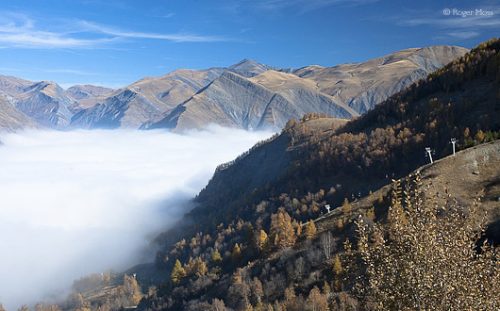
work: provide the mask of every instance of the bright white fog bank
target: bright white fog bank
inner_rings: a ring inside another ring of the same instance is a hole
[[[271,133],[253,132],[215,127],[204,131],[194,131],[183,135],[159,131],[102,130],[61,132],[49,131],[33,131],[0,135],[0,206],[0,302],[11,309],[22,303],[31,303],[68,287],[73,280],[85,274],[112,269],[118,270],[136,262],[151,236],[174,222],[186,211],[183,203],[197,194],[207,183],[218,164],[232,160],[260,140],[270,137]]]

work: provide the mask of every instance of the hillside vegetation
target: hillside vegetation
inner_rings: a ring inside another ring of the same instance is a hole
[[[309,113],[300,120],[290,120],[279,135],[256,146],[233,162],[219,167],[208,185],[195,199],[196,207],[175,227],[157,238],[159,249],[154,265],[141,265],[130,269],[123,282],[119,275],[108,283],[77,291],[77,303],[60,305],[63,309],[104,310],[132,307],[141,310],[483,310],[500,309],[499,290],[498,237],[500,178],[500,40],[494,39],[480,45],[464,56],[391,97],[363,116],[349,122]],[[424,152],[425,147],[433,148],[436,162],[430,166]],[[452,157],[450,140],[457,138],[459,152]],[[108,296],[95,293],[113,293]],[[132,279],[127,275],[138,274]]]
[[[467,250],[471,254],[471,243],[477,240],[481,226],[497,222],[499,204],[494,195],[489,210],[493,212],[483,223],[478,222],[473,201],[465,200],[453,203],[453,199],[464,196],[449,189],[445,190],[448,200],[440,203],[435,211],[433,202],[444,194],[438,192],[423,199],[418,195],[423,191],[414,189],[403,197],[397,187],[392,192],[383,186],[408,175],[427,161],[423,148],[432,147],[435,159],[450,155],[451,149],[450,138],[457,138],[460,150],[498,138],[500,127],[500,41],[495,39],[478,46],[469,53],[392,97],[364,116],[337,128],[337,123],[312,114],[299,121],[290,121],[280,136],[259,146],[231,165],[218,170],[212,180],[196,199],[198,205],[186,218],[193,224],[181,226],[182,230],[171,230],[158,239],[165,249],[157,255],[157,269],[172,277],[139,305],[141,309],[198,310],[221,310],[222,305],[238,310],[273,308],[277,311],[285,305],[287,310],[368,309],[385,308],[391,303],[377,293],[383,289],[375,286],[372,291],[358,291],[356,273],[369,282],[371,274],[362,263],[370,255],[384,262],[384,255],[391,254],[392,248],[388,246],[376,254],[365,253],[356,245],[368,235],[352,222],[361,215],[364,222],[381,224],[373,227],[389,237],[396,234],[390,226],[392,211],[401,205],[408,218],[416,217],[411,207],[416,203],[419,209],[429,209],[423,221],[430,224],[435,220],[433,235],[417,242],[417,249],[430,238],[443,239],[446,232],[453,241],[460,233],[465,241],[440,247],[431,241],[438,252],[443,255]],[[461,289],[451,290],[460,308],[475,308],[464,303],[466,293],[478,293],[476,286],[482,285],[489,295],[469,299],[488,299],[485,309],[492,310],[498,305],[492,285],[498,278],[498,265],[491,249],[485,248],[480,266],[493,268],[492,273],[471,283],[464,282]],[[463,176],[469,184],[489,184],[489,191],[498,191],[498,162],[491,157],[483,155],[493,171],[489,175],[480,181],[468,176]],[[423,272],[415,279],[401,280],[409,291],[427,273],[432,273],[434,267],[421,265]],[[312,221],[324,213],[326,204],[340,207],[332,214],[330,221]],[[352,252],[361,256],[359,260],[348,258],[342,245],[347,237]],[[463,227],[462,231],[444,232],[441,225],[447,221]],[[411,298],[402,303],[401,309],[419,309]],[[454,212],[472,210],[466,224]],[[371,206],[363,208],[356,206],[362,197],[370,198]],[[472,254],[458,259],[464,266],[477,259]],[[456,282],[465,275],[463,271],[450,270]],[[396,227],[398,234],[412,236],[412,232]],[[419,303],[433,304],[424,294]],[[423,253],[421,258],[427,261],[432,254]],[[446,181],[439,181],[439,187],[447,187]],[[493,150],[498,153],[498,141]],[[420,257],[414,257],[416,265]]]

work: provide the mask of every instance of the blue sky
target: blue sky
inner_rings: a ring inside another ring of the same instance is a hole
[[[330,66],[342,63],[361,61],[405,48],[447,44],[471,47],[500,33],[500,3],[496,1],[447,1],[425,0],[421,1],[329,0],[140,0],[131,1],[103,0],[13,0],[0,2],[0,74],[17,76],[31,80],[53,80],[64,86],[86,83],[117,87],[124,86],[143,77],[162,75],[178,68],[191,68],[195,69],[230,65],[244,58],[249,58],[277,67],[299,67],[311,64]]]

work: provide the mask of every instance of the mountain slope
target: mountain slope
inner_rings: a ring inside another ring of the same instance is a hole
[[[245,59],[233,65],[229,67],[228,66],[228,70],[248,78],[261,74],[273,68],[268,66],[249,59]]]
[[[281,128],[290,118],[300,118],[306,113],[312,112],[323,113],[340,118],[350,118],[365,113],[383,100],[448,62],[465,53],[466,49],[446,46],[438,46],[426,48],[405,50],[359,64],[349,64],[332,67],[310,66],[295,70],[281,70],[247,59],[226,68],[213,68],[205,70],[177,70],[162,77],[142,79],[120,90],[115,90],[87,85],[72,87],[65,91],[52,81],[32,82],[12,77],[0,76],[0,91],[16,103],[16,108],[42,126],[59,129],[70,128],[96,128],[103,127],[150,128],[163,127],[181,129],[204,127],[211,123],[227,126],[248,129],[269,128]]]
[[[339,184],[335,197],[335,203],[340,204],[344,198],[366,193],[381,186],[391,178],[405,175],[417,167],[425,163],[424,148],[429,146],[434,149],[436,159],[450,153],[451,147],[449,141],[451,137],[457,138],[462,146],[467,146],[478,132],[500,131],[499,81],[496,74],[499,69],[498,61],[499,45],[498,41],[493,41],[486,47],[482,46],[400,93],[393,96],[366,114],[335,131],[326,129],[317,130],[306,122],[290,122],[281,135],[286,137],[291,143],[288,151],[292,160],[287,168],[281,171],[281,176],[273,181],[271,188],[261,184],[261,193],[302,192],[308,189],[329,189],[332,184]],[[253,189],[249,189],[242,184],[224,182],[221,175],[216,173],[211,181],[198,197],[200,205],[209,210],[226,202],[235,202],[223,204],[229,209],[248,202],[241,200],[251,194],[259,194]],[[262,170],[266,170],[266,165],[274,165],[271,161],[261,160]],[[253,170],[237,172],[244,176],[252,176]],[[238,169],[238,161],[232,169]]]
[[[83,111],[75,115],[70,123],[72,127],[92,128],[101,127],[125,127],[138,128],[144,123],[156,121],[162,117],[164,113],[168,112],[192,96],[200,89],[204,87],[219,75],[221,70],[216,68],[200,71],[188,70],[178,70],[159,78],[145,78],[121,90],[119,90],[107,98],[101,103]]]
[[[69,107],[73,102],[73,100],[67,96],[62,88],[53,82],[43,81],[41,82],[35,83],[25,88],[22,93],[16,96],[16,108],[43,126],[60,129],[66,127],[70,122],[72,114]]]
[[[72,115],[69,107],[75,104],[74,99],[70,98],[60,86],[53,82],[48,81],[34,82],[29,81],[7,76],[0,76],[0,94],[3,94],[12,103],[18,111],[33,121],[26,123],[27,128],[31,126],[33,122],[43,127],[47,127],[61,129],[67,126]],[[17,121],[26,120],[22,118]],[[17,124],[23,128],[22,124]]]
[[[293,91],[285,87],[275,92],[253,81],[259,81],[256,75],[256,80],[248,79],[226,70],[221,76],[184,103],[176,108],[162,120],[152,125],[151,128],[165,127],[178,129],[201,128],[211,123],[232,127],[237,127],[246,129],[275,128],[281,128],[289,119],[298,117],[310,111],[325,111],[342,118],[351,118],[354,112],[347,107],[338,106],[331,98],[318,92],[313,88],[304,83],[295,83]],[[276,72],[274,74],[282,77],[288,75]]]
[[[36,124],[27,116],[15,108],[15,105],[7,98],[3,95],[0,95],[0,129],[5,131],[14,131],[27,128],[37,128]]]
[[[432,72],[466,53],[468,49],[452,46],[432,46],[432,47],[408,49],[361,63],[340,65],[332,67],[310,66],[293,71],[297,76],[312,80],[316,83],[320,91],[332,96],[337,102],[346,104],[360,114],[364,113],[393,94],[402,90],[416,81],[425,77]]]
[[[464,301],[470,301],[470,289],[490,306],[499,305],[498,284],[499,268],[489,247],[475,248],[484,238],[492,238],[492,246],[499,242],[500,192],[500,96],[500,40],[494,38],[388,99],[361,117],[348,122],[314,113],[306,115],[300,121],[290,120],[280,134],[255,146],[232,162],[220,166],[210,181],[193,202],[195,206],[176,227],[160,235],[156,240],[159,250],[154,264],[143,264],[128,269],[127,275],[119,274],[105,281],[102,275],[89,278],[84,292],[78,290],[63,305],[65,309],[85,307],[95,310],[129,308],[141,310],[231,310],[267,309],[306,310],[368,310],[378,298],[359,291],[358,282],[371,279],[363,259],[356,256],[363,250],[397,239],[411,226],[406,217],[400,217],[401,223],[394,225],[398,214],[423,210],[424,204],[414,209],[411,200],[423,200],[437,212],[424,215],[425,230],[418,230],[416,237],[417,250],[401,247],[403,255],[421,255],[418,237],[431,237],[432,247],[426,248],[426,262],[400,260],[396,267],[409,268],[411,279],[419,281],[435,272],[434,255],[447,255],[447,247],[458,245],[446,237],[463,239],[462,231],[442,230],[449,220],[470,219],[474,222],[482,218],[484,209],[489,212],[488,229],[478,241],[477,232],[467,232],[473,237],[453,249],[471,259],[456,265],[466,270],[441,269],[447,280],[458,280],[455,272],[479,281],[472,285],[456,286]],[[362,240],[356,222],[372,228],[389,227],[399,229]],[[274,84],[261,76],[261,95],[268,96],[269,89],[278,90],[281,82]],[[255,83],[235,73],[223,73],[222,78],[242,80],[234,84]],[[450,306],[439,298],[437,304],[425,304],[431,309],[448,310]],[[481,256],[486,257],[485,269],[468,270]],[[425,146],[434,149],[434,163],[430,165],[424,155]],[[457,139],[459,152],[453,157],[449,142],[453,136]],[[477,196],[481,196],[481,208],[473,209]],[[445,287],[437,296],[450,294],[450,288]],[[415,296],[414,287],[407,285],[409,296]],[[442,279],[437,278],[430,284],[443,285]],[[381,285],[399,280],[397,272],[394,277]],[[432,235],[438,227],[440,234],[436,240]],[[142,293],[137,292],[137,282],[142,286]]]
[[[84,109],[89,108],[100,102],[104,101],[105,98],[111,95],[115,91],[112,89],[98,86],[90,85],[76,85],[71,87],[66,90],[66,94],[70,97],[75,101],[75,105],[70,109],[74,112]]]
[[[457,138],[460,150],[500,137],[500,93],[500,40],[491,40],[403,91],[389,98],[367,114],[338,128],[324,118],[308,117],[301,122],[290,121],[282,133],[271,141],[260,144],[234,162],[218,169],[205,189],[201,191],[195,201],[197,205],[180,225],[160,236],[157,240],[163,248],[158,254],[155,269],[164,269],[169,273],[177,260],[185,264],[186,271],[200,259],[217,272],[204,274],[189,273],[179,284],[168,281],[141,304],[141,309],[196,310],[210,307],[213,298],[222,299],[232,309],[243,309],[245,305],[258,303],[252,297],[255,287],[263,287],[266,293],[261,299],[267,303],[283,299],[287,286],[295,286],[296,293],[306,294],[315,286],[322,286],[323,281],[332,281],[331,262],[324,260],[322,240],[308,241],[308,237],[294,237],[298,228],[308,228],[299,224],[319,217],[327,205],[340,206],[345,198],[356,201],[317,222],[317,229],[331,231],[335,242],[330,248],[339,250],[345,238],[355,235],[352,220],[360,215],[369,221],[384,219],[390,199],[386,186],[393,179],[402,178],[426,163],[424,148],[428,146],[435,150],[435,160],[451,154],[450,137]],[[474,191],[484,189],[487,209],[491,212],[490,224],[496,224],[500,215],[498,199],[498,141],[480,146],[436,162],[434,166],[423,166],[425,183],[435,183],[434,191],[440,200],[456,192],[457,198],[467,206],[476,195]],[[221,261],[211,261],[215,248],[222,257]],[[259,244],[259,239],[263,239],[272,251]],[[287,221],[292,229],[280,236],[280,230],[287,230]],[[371,206],[376,206],[377,211],[368,213]],[[140,282],[148,283],[146,278]]]
[[[307,67],[296,70],[291,74],[254,61],[246,59],[227,68],[215,68],[201,71],[191,70],[179,70],[160,78],[147,78],[133,84],[109,97],[98,107],[92,107],[74,116],[71,127],[93,128],[110,124],[108,120],[113,120],[112,127],[156,128],[163,127],[181,130],[188,128],[201,128],[213,123],[225,126],[252,129],[271,127],[280,129],[290,118],[300,118],[306,113],[312,112],[325,113],[335,117],[348,118],[364,113],[388,97],[448,62],[464,54],[468,50],[456,47],[439,46],[426,48],[405,50],[359,64],[350,64],[327,68],[316,66]],[[118,94],[131,91],[134,95]]]

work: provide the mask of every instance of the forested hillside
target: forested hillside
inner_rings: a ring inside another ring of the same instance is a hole
[[[388,99],[366,115],[349,122],[312,113],[299,120],[291,120],[279,135],[256,146],[231,163],[220,166],[206,188],[195,198],[196,207],[173,229],[160,235],[156,241],[159,246],[155,264],[132,267],[127,273],[136,277],[116,276],[106,283],[99,282],[89,290],[77,291],[62,308],[79,310],[136,307],[140,310],[386,310],[447,309],[497,310],[500,305],[497,293],[500,275],[496,250],[491,242],[498,238],[500,168],[500,40],[494,39],[482,44],[466,55]],[[433,148],[434,165],[426,165],[425,147]],[[450,138],[457,138],[459,154],[451,156]]]
[[[344,272],[340,252],[343,238],[348,237],[354,244],[365,236],[356,234],[349,214],[360,213],[370,221],[387,222],[387,211],[403,199],[396,188],[395,196],[379,191],[375,201],[371,194],[381,187],[408,174],[427,162],[423,148],[432,147],[436,160],[451,153],[450,138],[457,138],[460,150],[498,138],[500,127],[500,40],[494,39],[479,46],[463,57],[392,97],[368,114],[337,129],[338,123],[312,114],[299,121],[290,121],[280,136],[255,148],[231,165],[218,170],[212,180],[196,199],[198,205],[187,217],[194,224],[182,226],[182,231],[170,231],[158,239],[165,247],[157,256],[157,268],[170,278],[139,306],[144,309],[163,308],[173,310],[186,309],[201,310],[210,304],[217,311],[223,303],[236,310],[247,310],[251,306],[257,309],[276,301],[295,299],[296,292],[307,296],[309,304],[325,302],[314,310],[326,310],[326,306],[343,309],[363,303],[363,297],[355,293],[355,280],[337,276]],[[318,241],[316,224],[312,220],[324,213],[326,204],[334,207],[342,205],[340,210],[344,215],[321,229],[330,232]],[[371,198],[374,208],[354,212],[352,201],[363,197]],[[431,206],[429,197],[423,203],[416,194],[402,205],[409,206],[414,199],[424,206]],[[492,185],[498,184],[498,166],[492,173]],[[319,244],[334,245],[325,255]],[[333,307],[332,293],[344,293],[337,297]],[[322,270],[332,264],[334,269],[327,273]],[[477,236],[471,228],[466,234]],[[298,249],[306,253],[296,256]],[[477,280],[488,283],[493,279]],[[491,275],[498,276],[498,268]],[[417,217],[409,212],[408,217]]]

